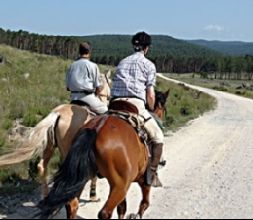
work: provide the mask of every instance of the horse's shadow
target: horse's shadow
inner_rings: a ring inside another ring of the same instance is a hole
[[[40,198],[40,189],[31,182],[22,182],[19,186],[13,185],[3,186],[0,191],[0,218],[5,219],[23,219],[32,218],[33,212],[34,214],[36,210],[35,205],[39,202]]]
[[[58,214],[54,216],[54,219],[66,219],[66,211],[64,207],[63,207]],[[79,204],[79,208],[81,208],[85,206],[87,204],[92,203],[96,203],[100,201],[101,200],[95,201],[83,199],[81,199]],[[77,216],[76,218],[79,219],[84,219],[84,218],[78,215]]]
[[[25,182],[27,183],[22,183],[19,187],[15,186],[16,185],[5,187],[5,186],[0,189],[0,219],[34,219],[39,210],[37,207],[37,205],[41,199],[41,192],[40,187],[36,186],[36,188],[35,189],[24,191],[20,190],[24,187],[29,187],[30,185],[31,189],[33,183],[29,183]],[[60,210],[60,212],[53,218],[56,219],[66,219],[66,211],[64,207]],[[101,200],[95,201],[85,199],[81,199],[80,202],[80,208],[85,206],[87,204],[99,202]],[[10,187],[13,187],[14,191],[10,194],[8,191]],[[83,219],[83,217],[77,216],[77,219]]]

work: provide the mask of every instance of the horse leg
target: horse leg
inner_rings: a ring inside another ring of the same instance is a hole
[[[138,219],[138,218],[142,219],[145,211],[147,210],[150,205],[150,195],[151,187],[146,185],[146,184],[142,183],[144,184],[140,184],[140,186],[142,190],[143,198],[137,215],[135,214],[130,214],[128,218],[129,219]]]
[[[81,195],[83,190],[78,194],[78,196],[76,197],[67,204],[65,206],[67,215],[67,219],[76,219],[77,213],[79,207],[79,203]]]
[[[119,204],[117,208],[118,218],[120,219],[124,219],[127,209],[127,203],[125,198],[124,201],[120,204]]]
[[[78,209],[79,205],[79,199],[76,197],[67,204],[65,206],[67,214],[67,219],[76,219]]]
[[[90,191],[90,199],[92,202],[96,202],[100,201],[97,199],[96,190],[97,177],[96,177],[91,180]]]
[[[50,146],[51,147],[47,147],[43,154],[43,160],[42,158],[38,165],[39,166],[37,166],[41,182],[42,186],[42,196],[45,198],[47,196],[49,192],[47,180],[47,167],[50,160],[54,152],[54,148]]]
[[[98,217],[100,219],[111,219],[114,210],[119,204],[120,206],[125,199],[130,184],[127,185],[123,180],[122,184],[124,185],[116,184],[118,185],[111,185],[111,189],[110,192],[109,197],[105,205],[101,211],[99,212]]]
[[[142,220],[145,211],[149,208],[150,204],[150,197],[151,187],[146,185],[147,184],[142,184],[140,185],[142,190],[143,198],[142,202],[141,202],[138,214]]]

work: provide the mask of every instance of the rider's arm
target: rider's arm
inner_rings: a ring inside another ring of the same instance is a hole
[[[150,111],[153,111],[154,110],[155,102],[155,91],[153,86],[149,86],[151,87],[148,87],[146,92],[147,94],[147,104]]]
[[[146,86],[146,95],[147,103],[148,110],[153,111],[154,111],[155,103],[155,90],[154,88],[156,84],[156,68],[154,64],[153,63],[150,67],[149,72],[147,79]]]

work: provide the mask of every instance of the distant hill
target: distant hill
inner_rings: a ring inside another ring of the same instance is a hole
[[[217,47],[212,46],[212,49],[208,49],[209,41],[191,41],[179,40],[169,36],[159,35],[152,35],[153,43],[147,56],[154,62],[159,72],[166,72],[187,73],[191,72],[206,73],[220,72],[225,73],[235,72],[239,73],[244,72],[248,73],[253,72],[253,56],[244,56],[247,52],[251,45],[246,43],[242,46],[236,42],[232,42],[233,45],[242,50],[241,52],[243,56],[238,57],[222,56],[224,52],[228,54],[227,50],[232,49],[233,54],[235,54],[235,50],[233,50],[233,46],[226,45],[226,43],[220,42],[215,43],[221,47],[217,52]],[[81,41],[91,41],[93,48],[92,60],[97,63],[107,65],[118,65],[121,59],[133,53],[133,49],[131,43],[132,36],[128,35],[105,35],[83,36],[52,36],[36,34],[21,30],[17,31],[4,30],[0,28],[0,44],[6,44],[23,50],[27,50],[38,53],[59,56],[68,59],[76,59],[78,56],[78,48]]]
[[[152,38],[153,43],[150,52],[149,57],[164,56],[204,56],[217,55],[218,53],[213,50],[211,50],[202,46],[192,44],[188,42],[183,40],[179,40],[169,36],[157,35],[153,35]],[[95,54],[114,55],[126,55],[131,54],[133,50],[132,51],[131,40],[132,36],[126,35],[96,35],[92,36],[77,37],[81,40],[86,40],[90,41],[93,45]]]
[[[249,55],[253,55],[253,42],[251,43],[236,41],[225,42],[223,41],[215,41],[197,40],[189,40],[191,41],[186,41],[188,42],[199,46],[203,46],[217,51],[226,55],[239,56]]]
[[[0,28],[0,43],[4,43],[21,49],[29,50],[35,52],[44,53],[52,55],[58,55],[73,59],[78,55],[77,52],[78,46],[80,42],[85,40],[91,42],[94,49],[92,54],[96,57],[108,56],[121,57],[127,56],[133,52],[131,41],[132,36],[128,35],[105,35],[83,36],[53,36],[34,34],[23,30],[17,31],[4,30]],[[153,35],[153,44],[149,54],[151,58],[162,56],[185,57],[185,56],[204,57],[218,54],[217,52],[201,46],[195,45],[183,40],[179,40],[169,36],[157,35]]]

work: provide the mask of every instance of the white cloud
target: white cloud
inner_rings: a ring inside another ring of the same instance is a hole
[[[209,24],[211,25],[207,25],[204,29],[204,30],[209,31],[221,32],[225,30],[226,29],[222,26],[215,24]]]

